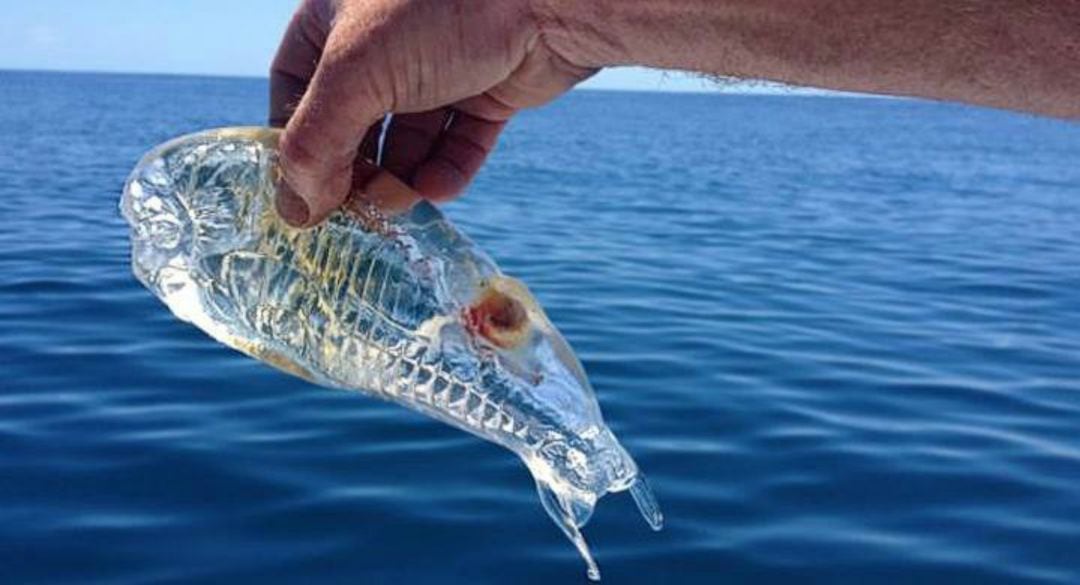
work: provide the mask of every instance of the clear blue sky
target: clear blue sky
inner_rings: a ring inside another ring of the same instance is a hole
[[[28,69],[264,76],[281,34],[298,0],[4,0],[0,18],[0,69]],[[589,87],[615,89],[657,89],[671,91],[691,91],[714,90],[713,84],[690,75],[629,68],[607,71],[587,83]]]

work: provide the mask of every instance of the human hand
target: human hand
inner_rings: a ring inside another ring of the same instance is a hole
[[[316,225],[379,172],[373,161],[377,158],[385,114],[392,113],[381,156],[380,166],[412,185],[422,197],[439,202],[459,194],[479,170],[508,120],[520,109],[544,105],[596,71],[576,64],[571,50],[558,48],[542,36],[542,22],[528,0],[304,0],[293,18],[273,64],[271,74],[271,125],[286,126],[280,144],[283,180],[279,187],[277,208],[286,221],[301,228]]]

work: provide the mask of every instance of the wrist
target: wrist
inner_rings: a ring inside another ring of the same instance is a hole
[[[584,68],[601,68],[611,66],[634,64],[625,42],[616,11],[619,2],[607,0],[528,0],[541,41],[550,49],[571,63]]]

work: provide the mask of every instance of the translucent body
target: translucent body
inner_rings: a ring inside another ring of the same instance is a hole
[[[390,219],[373,212],[338,212],[320,227],[304,231],[292,229],[280,220],[273,208],[277,134],[272,129],[242,128],[206,132],[176,139],[145,155],[126,184],[120,210],[131,226],[134,272],[172,311],[223,343],[300,377],[327,386],[361,391],[405,406],[504,446],[520,456],[534,476],[544,508],[578,548],[594,580],[600,575],[579,530],[587,521],[599,496],[629,489],[650,526],[659,530],[663,519],[642,474],[603,421],[594,393],[577,358],[523,285],[507,277],[433,207],[423,202]]]

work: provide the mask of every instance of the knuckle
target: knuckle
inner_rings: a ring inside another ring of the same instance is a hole
[[[318,168],[320,160],[314,153],[313,148],[300,132],[287,132],[282,136],[279,146],[279,151],[283,165],[290,172],[298,172],[306,174],[310,174]]]

